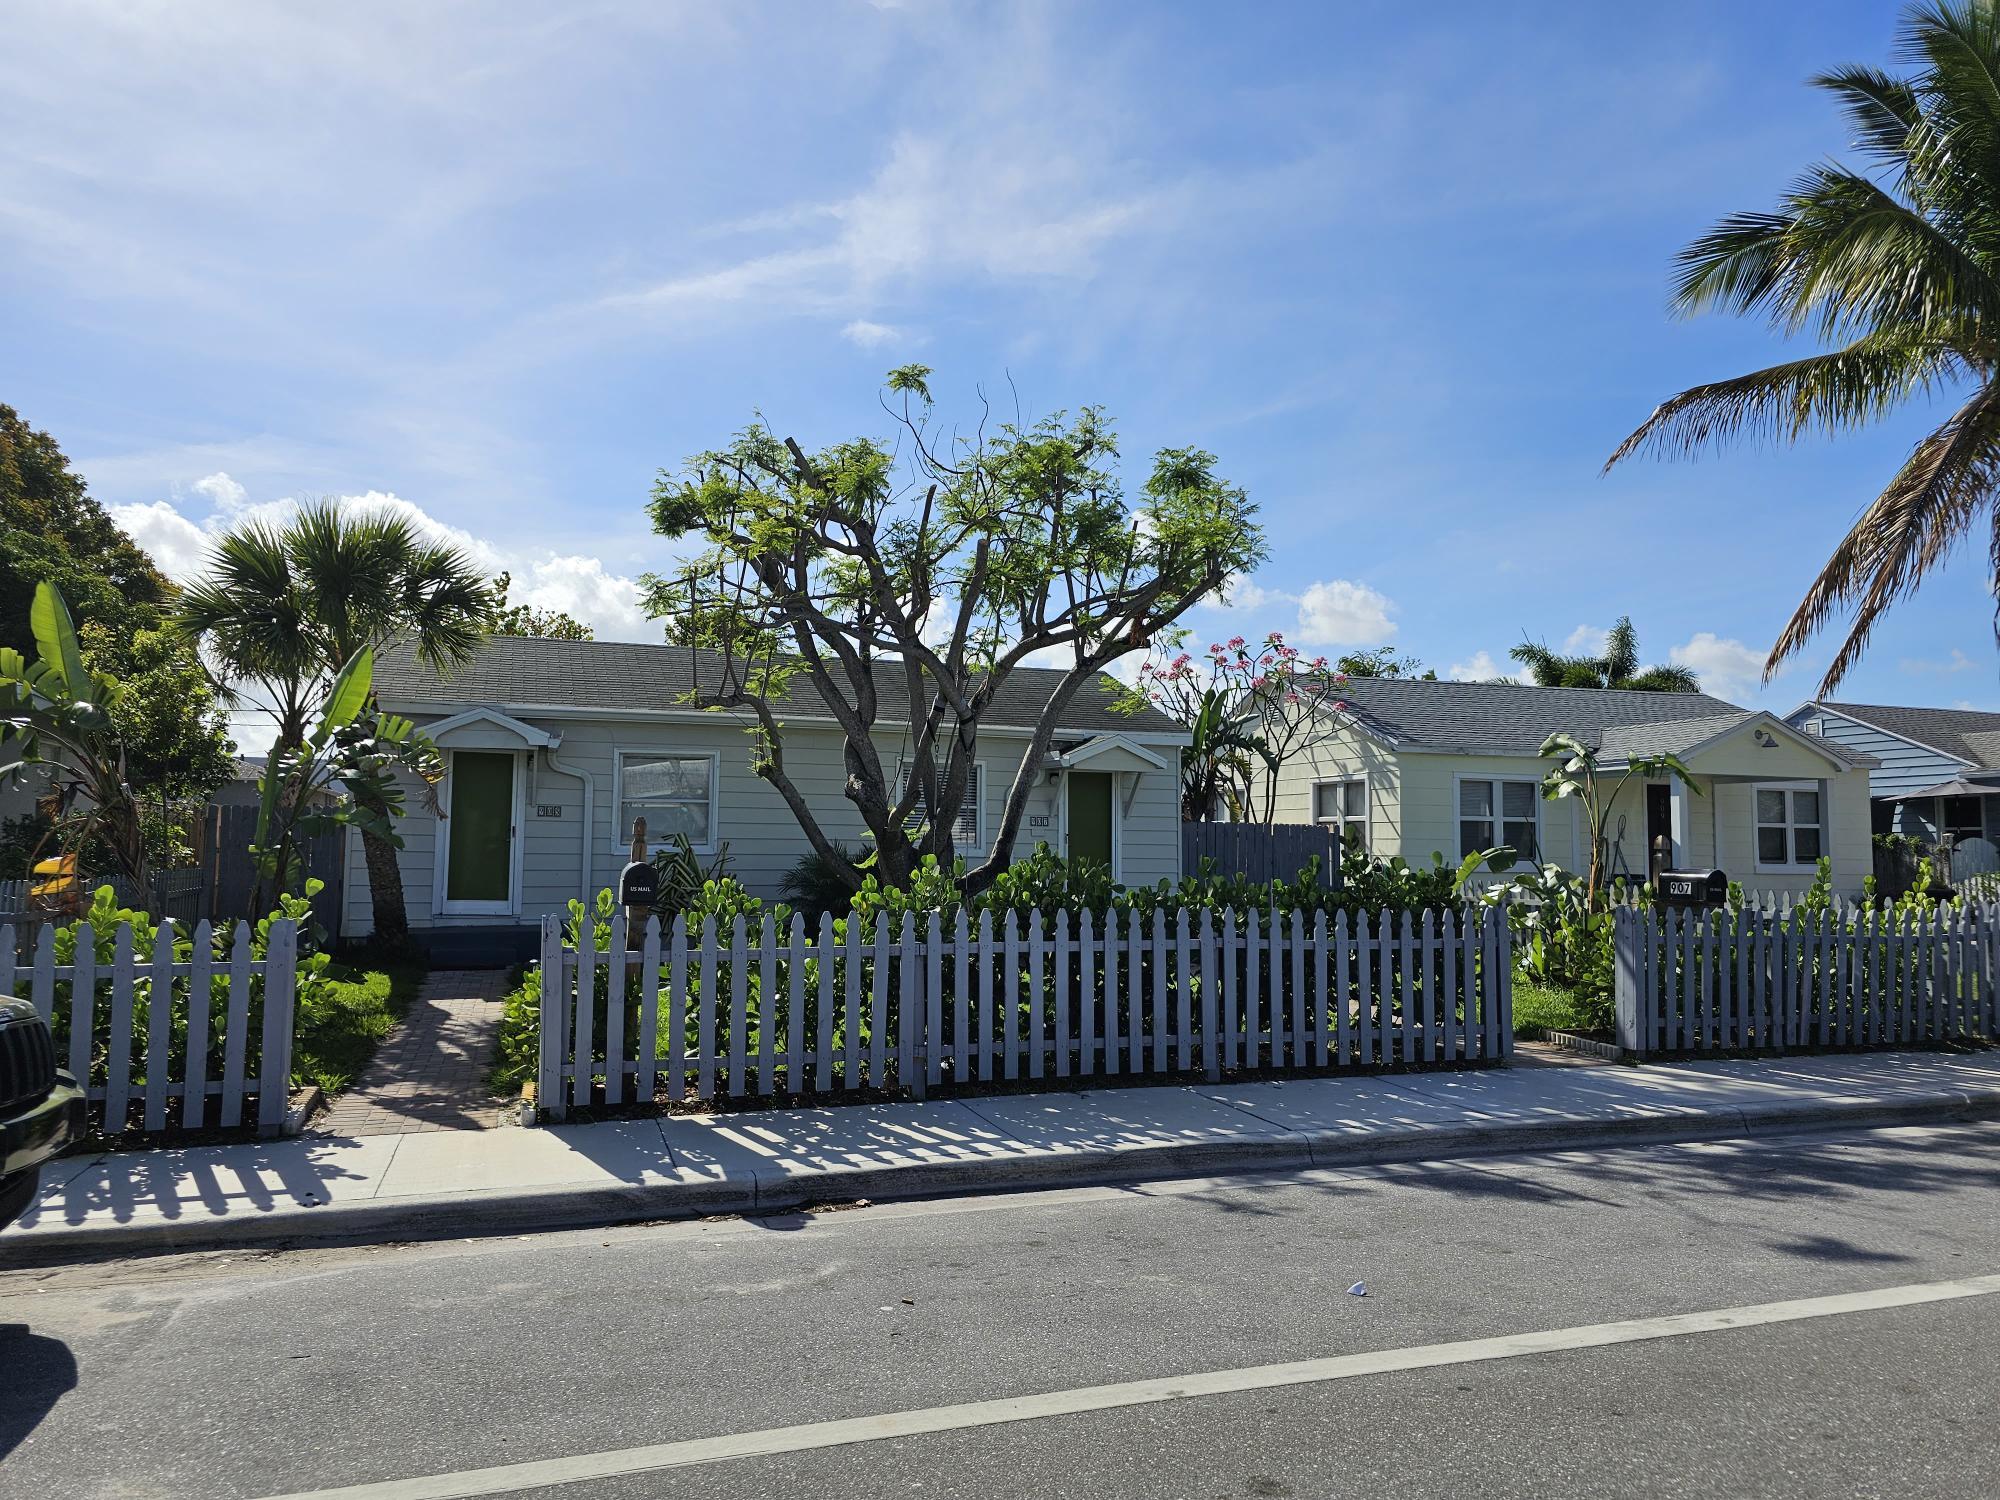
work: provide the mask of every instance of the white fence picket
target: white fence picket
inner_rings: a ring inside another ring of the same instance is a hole
[[[607,1001],[604,1034],[605,1076],[605,1104],[615,1105],[623,1102],[625,1082],[624,1011],[625,978],[630,940],[628,909],[620,908],[614,917],[610,930],[609,946],[605,955]]]
[[[832,1090],[835,1081],[833,1049],[834,1045],[836,1000],[835,995],[837,953],[831,913],[822,913],[816,949],[818,964],[818,1004],[813,1081],[815,1089],[822,1092]]]
[[[1029,1003],[1027,1009],[1027,1055],[1028,1077],[1038,1079],[1044,1075],[1045,1015],[1047,998],[1045,967],[1046,943],[1041,910],[1037,907],[1029,914],[1027,931]]]
[[[198,1128],[205,1123],[208,1093],[207,1075],[212,999],[213,933],[210,922],[203,920],[195,926],[189,970],[186,1034],[182,1089],[182,1123],[185,1128]]]
[[[582,921],[576,963],[576,999],[573,1018],[574,1032],[571,1101],[586,1108],[591,1104],[595,1061],[594,1023],[597,947],[594,921],[587,918]]]
[[[933,912],[928,917],[924,958],[924,1029],[923,1033],[924,1075],[930,1085],[942,1083],[946,1048],[942,988],[943,962],[940,914]]]
[[[76,929],[74,956],[72,964],[69,1051],[69,1071],[79,1079],[90,1077],[95,1033],[95,1003],[97,966],[96,937],[92,924],[85,920]],[[51,1015],[53,1009],[54,973],[53,928],[45,924],[41,931],[42,950],[38,955],[38,982],[43,954],[46,956],[50,978]]]
[[[1088,1079],[1098,1071],[1099,1014],[1098,975],[1105,975],[1107,994],[1110,981],[1110,969],[1103,962],[1103,952],[1098,940],[1093,912],[1087,907],[1079,914],[1077,940],[1077,970],[1078,990],[1076,1004],[1078,1031],[1078,1073]]]
[[[145,1055],[144,1129],[149,1133],[165,1129],[170,1078],[174,976],[174,925],[171,920],[162,920],[157,927],[154,950],[147,972],[147,1037]]]
[[[220,1122],[225,1129],[240,1125],[245,1084],[247,1014],[252,971],[250,925],[238,921],[233,927],[228,974],[228,996],[221,1117]]]
[[[645,923],[641,954],[639,1027],[635,1098],[639,1103],[649,1103],[655,1098],[660,1055],[660,992],[662,974],[661,929],[658,917],[649,915]]]
[[[739,913],[732,919],[728,953],[730,970],[727,1057],[727,1089],[732,1098],[748,1094],[748,982],[750,966],[745,915]]]

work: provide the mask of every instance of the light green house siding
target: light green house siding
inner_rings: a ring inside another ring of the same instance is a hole
[[[1824,831],[1836,892],[1857,896],[1872,868],[1868,771],[1860,768],[1837,770],[1811,749],[1786,741],[1760,747],[1746,736],[1727,740],[1690,761],[1701,795],[1690,799],[1681,865],[1721,868],[1748,891],[1799,894],[1812,883],[1811,869],[1761,870],[1755,858],[1754,789],[1761,783],[1801,783],[1823,791],[1826,801]],[[1460,857],[1459,785],[1469,777],[1540,782],[1550,763],[1531,755],[1472,755],[1396,749],[1340,724],[1283,766],[1273,798],[1276,823],[1313,822],[1313,787],[1318,782],[1361,776],[1368,785],[1370,847],[1378,854],[1428,864],[1435,851],[1454,864]],[[1610,872],[1643,879],[1647,868],[1645,783],[1634,777],[1608,804],[1604,830],[1611,841]],[[1576,800],[1536,798],[1541,859],[1580,873],[1587,863],[1587,825]],[[1613,774],[1602,783],[1608,797],[1618,778]]]
[[[506,912],[441,912],[436,905],[437,867],[444,823],[424,806],[419,788],[409,787],[408,813],[399,826],[406,845],[399,860],[411,926],[517,926],[564,910],[568,901],[612,885],[629,856],[618,825],[619,754],[714,756],[717,767],[714,843],[726,844],[730,871],[755,895],[776,899],[784,878],[810,846],[779,792],[751,769],[749,737],[735,723],[704,715],[611,718],[567,717],[523,711],[522,722],[562,736],[558,750],[521,750],[520,900]],[[1178,747],[1155,744],[1168,769],[1115,775],[1121,879],[1130,885],[1179,877]],[[784,748],[786,769],[829,836],[858,852],[864,825],[844,793],[843,742],[835,730],[802,725],[787,732]],[[990,844],[1027,743],[1027,735],[989,730],[982,737],[984,839]],[[1041,774],[1031,790],[1015,849],[1018,858],[1062,837],[1058,786]],[[372,906],[358,835],[350,833],[342,932],[359,937],[372,929]],[[891,774],[906,746],[900,735],[883,734],[875,742]],[[584,874],[585,788],[579,776],[591,782],[588,869]],[[473,735],[477,748],[492,748],[494,736]],[[416,714],[420,728],[446,716]],[[440,746],[450,752],[456,736],[447,733]]]

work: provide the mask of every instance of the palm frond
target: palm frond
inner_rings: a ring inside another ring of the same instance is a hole
[[[1895,602],[1908,596],[1950,553],[1982,506],[1990,505],[2000,481],[2000,386],[1984,386],[1940,427],[1921,441],[1893,480],[1838,545],[1781,634],[1765,665],[1766,680],[1801,650],[1837,610],[1854,604],[1852,623],[1817,691],[1830,696],[1858,659],[1881,615]]]
[[[1948,344],[1922,335],[1866,335],[1842,349],[1789,362],[1735,378],[1694,387],[1663,402],[1607,459],[1606,470],[1647,447],[1671,457],[1688,457],[1710,443],[1750,436],[1791,442],[1812,429],[1834,432],[1880,419],[1912,395],[1942,386],[1968,372],[1964,358]]]
[[[1607,680],[1615,684],[1623,684],[1640,670],[1640,664],[1636,632],[1629,615],[1621,615],[1606,635],[1603,668]]]
[[[1811,84],[1835,94],[1858,134],[1856,144],[1876,157],[1900,162],[1905,157],[1910,133],[1921,119],[1916,92],[1907,81],[1866,65],[1837,68],[1808,80]]]
[[[1789,216],[1775,213],[1740,213],[1729,216],[1695,240],[1678,255],[1672,304],[1684,316],[1710,310],[1748,313],[1776,296],[1783,283],[1786,260],[1786,239],[1791,223]]]
[[[1672,665],[1656,665],[1634,674],[1619,684],[1623,688],[1640,691],[1697,693],[1701,691],[1698,676],[1689,668]]]

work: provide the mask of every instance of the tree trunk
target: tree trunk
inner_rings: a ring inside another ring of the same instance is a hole
[[[362,837],[371,899],[374,940],[385,945],[399,946],[407,942],[409,933],[397,848],[376,834],[364,831]]]

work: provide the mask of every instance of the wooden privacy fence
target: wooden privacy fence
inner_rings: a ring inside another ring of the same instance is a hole
[[[171,922],[161,923],[143,952],[130,924],[120,924],[111,938],[108,961],[88,921],[77,926],[73,953],[59,964],[53,926],[42,925],[25,967],[16,963],[13,929],[0,927],[0,992],[27,998],[52,1027],[59,1062],[87,1087],[93,1124],[109,1133],[242,1125],[248,1099],[260,1134],[277,1134],[283,1125],[289,1100],[296,986],[297,938],[295,923],[272,922],[264,957],[253,956],[250,926],[239,922],[218,955],[210,923],[202,921],[187,939]]]
[[[1337,830],[1327,825],[1273,825],[1182,822],[1182,874],[1196,875],[1203,859],[1214,860],[1217,872],[1224,877],[1239,876],[1253,883],[1295,880],[1315,857],[1319,859],[1318,880],[1323,889],[1340,888],[1341,841]]]
[[[640,948],[628,951],[625,916],[615,918],[601,952],[593,928],[571,949],[556,918],[543,919],[538,1099],[552,1118],[600,1096],[606,1101],[818,1094],[867,1088],[906,1090],[918,1097],[941,1085],[1202,1071],[1424,1065],[1500,1059],[1512,1052],[1510,939],[1502,914],[1486,909],[1469,913],[1347,915],[1164,913],[1092,913],[941,919],[874,924],[851,918],[839,934],[828,916],[810,938],[802,921],[689,925],[647,919]]]
[[[1666,911],[1620,908],[1614,915],[1618,1043],[1634,1053],[1785,1050],[1809,1047],[1898,1045],[1978,1038],[2000,1039],[2000,1009],[1995,1006],[1996,939],[2000,939],[2000,905],[1958,906],[1921,915],[1842,907],[1817,911],[1747,906],[1735,912]]]

